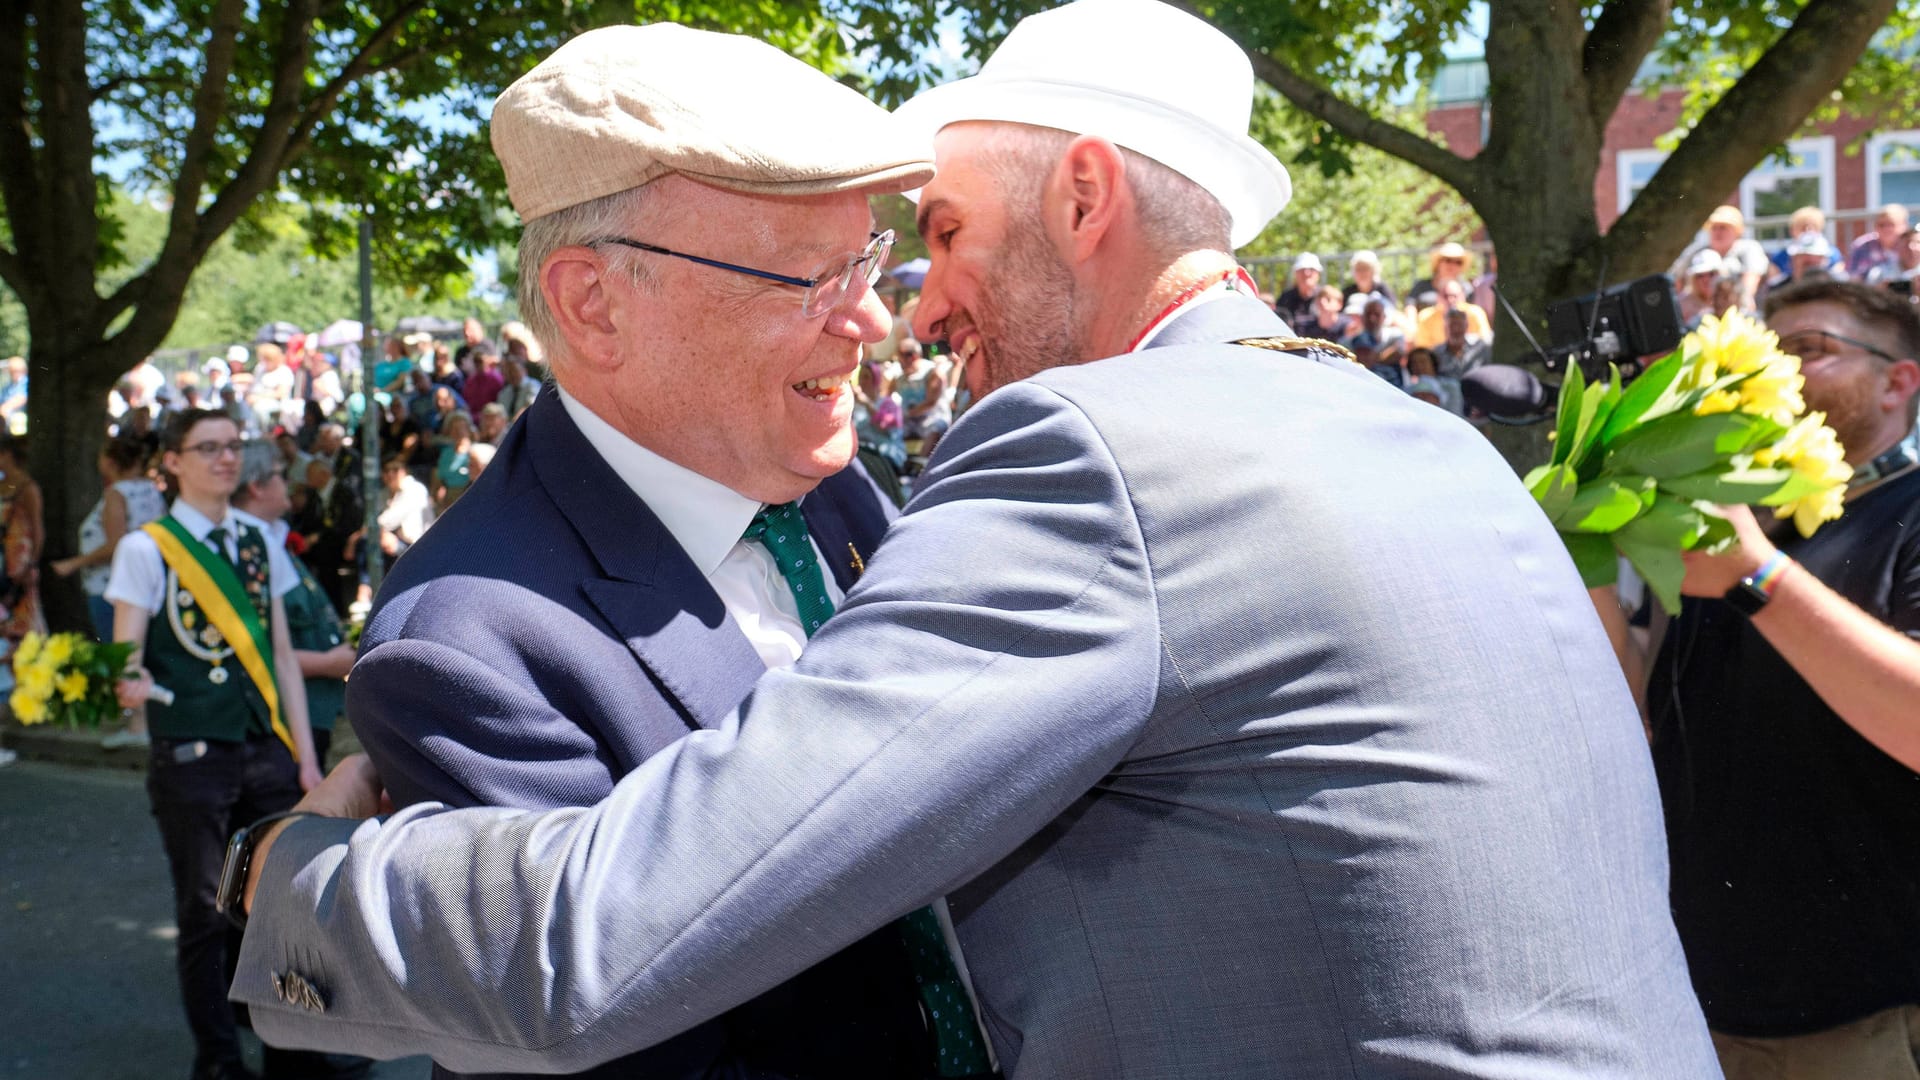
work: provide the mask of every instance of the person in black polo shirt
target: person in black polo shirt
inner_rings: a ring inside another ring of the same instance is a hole
[[[1668,825],[1674,913],[1699,997],[1729,1079],[1913,1077],[1920,1038],[1920,755],[1920,469],[1912,439],[1920,374],[1920,309],[1884,292],[1855,284],[1819,281],[1777,292],[1767,305],[1769,325],[1802,361],[1808,406],[1826,413],[1856,469],[1843,516],[1804,540],[1785,522],[1761,524],[1744,507],[1731,511],[1740,542],[1719,556],[1688,555],[1684,610],[1667,631],[1651,672],[1647,707]]]
[[[131,677],[120,682],[119,701],[127,709],[147,704],[151,742],[147,787],[172,874],[176,900],[178,974],[183,1001],[196,1046],[195,1079],[243,1077],[234,1011],[227,1000],[232,929],[213,906],[227,838],[238,825],[289,807],[322,779],[309,729],[304,686],[292,646],[282,599],[299,581],[283,549],[266,539],[255,520],[234,510],[229,501],[239,479],[243,443],[235,423],[224,413],[190,408],[171,417],[163,437],[163,465],[176,481],[178,496],[168,515],[128,534],[117,547],[105,596],[115,606],[114,640],[136,642]],[[268,1050],[268,1077],[314,1074],[312,1057]]]

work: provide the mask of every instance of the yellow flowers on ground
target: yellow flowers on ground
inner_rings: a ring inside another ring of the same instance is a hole
[[[1845,490],[1854,470],[1844,458],[1844,450],[1833,430],[1825,425],[1825,413],[1815,412],[1803,417],[1773,444],[1754,452],[1754,463],[1763,467],[1786,466],[1815,490],[1775,508],[1776,515],[1782,519],[1791,518],[1802,537],[1810,537],[1822,522],[1838,519],[1842,515]]]

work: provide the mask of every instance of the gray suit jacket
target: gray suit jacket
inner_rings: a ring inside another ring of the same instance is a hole
[[[767,674],[733,720],[650,758],[595,808],[533,813],[409,809],[384,823],[296,822],[268,858],[234,991],[269,1041],[385,1055],[422,1051],[459,1068],[572,1069],[653,1043],[759,992],[930,898],[947,892],[995,1046],[1010,1077],[1665,1077],[1718,1075],[1669,914],[1662,822],[1642,731],[1602,631],[1561,542],[1503,462],[1471,427],[1353,367],[1222,343],[1283,332],[1263,306],[1234,298],[1190,310],[1144,352],[1050,372],[992,394],[951,430],[927,482],[842,608],[793,670]],[[326,1010],[277,1001],[269,978],[292,971],[319,988]]]

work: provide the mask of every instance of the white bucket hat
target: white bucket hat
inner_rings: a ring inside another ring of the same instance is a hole
[[[1231,39],[1206,22],[1156,0],[1080,0],[1021,20],[975,76],[924,91],[900,107],[896,115],[918,133],[929,137],[949,124],[973,120],[1012,122],[1102,137],[1181,173],[1217,198],[1231,216],[1230,244],[1237,248],[1251,241],[1291,198],[1288,171],[1266,148],[1248,136],[1254,85],[1251,62]]]

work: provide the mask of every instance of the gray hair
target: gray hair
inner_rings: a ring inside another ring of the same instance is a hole
[[[532,338],[546,345],[557,362],[565,351],[565,342],[541,287],[541,266],[559,249],[624,234],[647,199],[644,185],[571,206],[525,222],[518,250],[518,296],[520,312]],[[652,266],[630,249],[612,245],[601,250],[609,266],[628,276],[636,288],[652,284]]]
[[[1147,241],[1160,255],[1173,256],[1201,250],[1231,252],[1231,217],[1218,199],[1184,175],[1148,157],[1121,147],[1127,180],[1133,194],[1140,220],[1148,225]],[[1068,131],[1017,124],[995,123],[982,147],[984,165],[1012,206],[1037,208],[1046,175],[1076,136]]]
[[[239,484],[235,494],[243,499],[250,485],[269,480],[285,466],[280,453],[273,442],[267,439],[256,438],[247,440],[242,451],[240,461]]]

